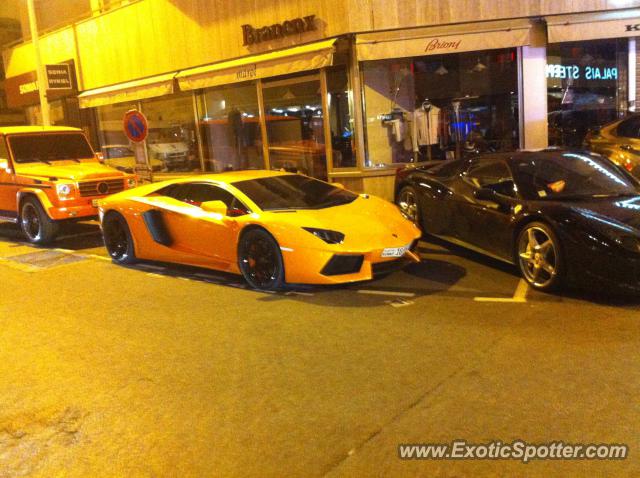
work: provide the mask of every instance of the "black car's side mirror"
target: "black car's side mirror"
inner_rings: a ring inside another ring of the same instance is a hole
[[[493,189],[484,187],[485,188],[476,189],[473,194],[475,198],[480,200],[497,202],[496,199],[497,193]]]

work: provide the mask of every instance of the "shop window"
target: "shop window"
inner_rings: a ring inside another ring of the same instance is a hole
[[[549,144],[557,146],[581,147],[588,130],[615,120],[624,114],[628,108],[627,99],[627,79],[628,45],[626,39],[614,39],[551,44],[547,48],[547,65],[546,70],[548,94],[548,112]]]
[[[329,114],[329,123],[331,136],[333,163],[333,168],[337,169],[344,168],[352,168],[356,167],[356,158],[354,146],[354,141],[352,115],[352,101],[350,101],[350,88],[346,66],[341,66],[326,70],[327,80],[327,98]]]
[[[210,171],[223,171],[249,169],[264,169],[263,147],[262,142],[256,83],[244,83],[224,87],[206,90],[199,98],[198,107],[198,118],[202,141],[205,170]]]
[[[147,153],[152,166],[159,162],[162,166],[162,171],[175,172],[197,172],[202,170],[198,152],[192,94],[182,94],[141,101],[141,109],[147,118],[149,130],[147,138]]]
[[[123,119],[126,112],[137,107],[136,103],[131,102],[111,105],[107,105],[96,108],[96,112],[98,132],[98,137],[100,145],[100,152],[104,160],[105,164],[127,172],[134,172],[135,168],[135,159],[130,142],[123,130]],[[162,170],[163,163],[160,163],[158,168],[153,168],[157,170]]]
[[[362,68],[365,108],[367,153],[366,162],[367,167],[388,167],[397,163],[464,157],[466,153],[515,150],[519,144],[517,62],[516,49],[486,51],[363,62]]]
[[[269,150],[269,157],[271,168],[300,173],[325,180],[327,175],[324,133],[324,120],[322,107],[320,79],[316,76],[310,77],[304,77],[263,83],[263,90]]]

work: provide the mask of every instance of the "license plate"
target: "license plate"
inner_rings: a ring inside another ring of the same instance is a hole
[[[93,199],[91,202],[91,204],[92,206],[97,208],[98,206],[98,201],[97,199]]]
[[[401,257],[406,253],[410,246],[411,245],[407,245],[402,247],[396,248],[387,248],[383,249],[381,256],[384,257]]]

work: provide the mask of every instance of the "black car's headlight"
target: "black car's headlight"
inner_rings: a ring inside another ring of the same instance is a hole
[[[345,235],[340,232],[331,230],[305,227],[302,228],[308,232],[309,232],[325,242],[329,244],[340,244],[344,241]]]
[[[628,235],[617,235],[614,239],[616,243],[628,250],[632,252],[640,253],[640,238],[634,236]]]

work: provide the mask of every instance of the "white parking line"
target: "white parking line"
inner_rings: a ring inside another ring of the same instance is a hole
[[[402,292],[389,291],[371,290],[358,290],[357,292],[362,294],[379,295],[391,296],[408,297],[415,297],[416,293]]]
[[[520,279],[516,289],[512,298],[488,297],[474,297],[474,301],[481,302],[492,302],[515,303],[524,303],[527,301],[526,296],[528,292],[528,284],[524,279]]]

